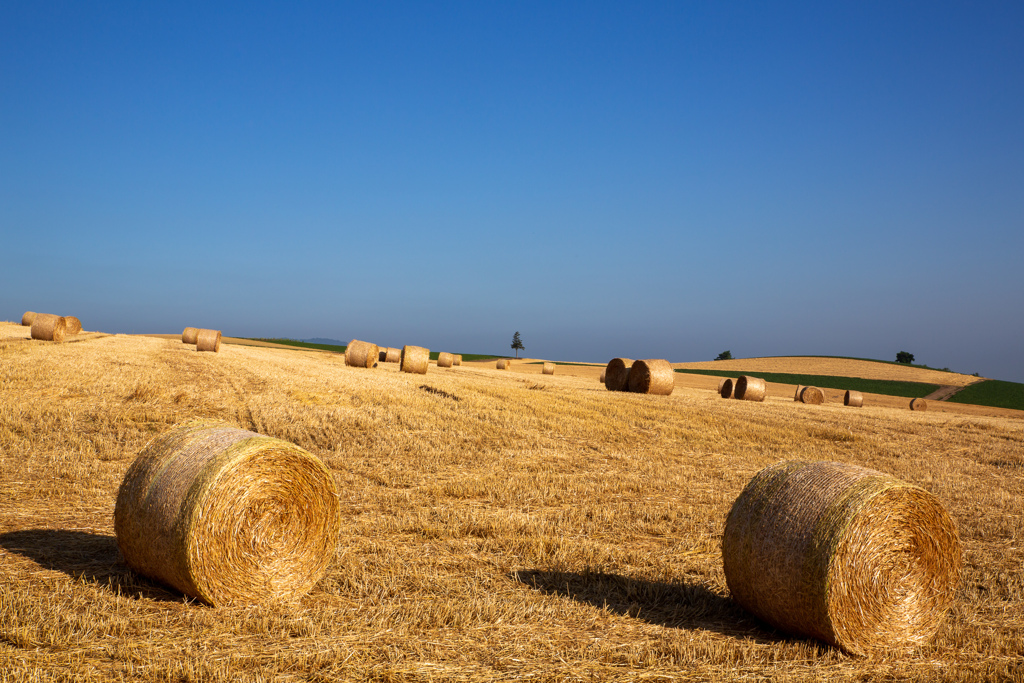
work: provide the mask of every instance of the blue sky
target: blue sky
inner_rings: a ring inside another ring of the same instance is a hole
[[[360,338],[391,346],[416,344],[453,352],[504,353],[518,329],[530,355],[562,360],[604,361],[616,355],[706,361],[728,348],[737,357],[810,354],[892,359],[902,349],[931,366],[1024,382],[1024,6],[1019,3],[364,3],[67,3],[3,3],[0,15],[0,318],[18,320],[25,309],[78,315],[87,328],[115,332],[177,332],[186,326],[215,327],[232,336]]]

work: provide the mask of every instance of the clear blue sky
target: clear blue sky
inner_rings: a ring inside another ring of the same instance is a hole
[[[79,315],[88,330],[177,333],[185,326],[213,327],[235,336],[360,338],[391,346],[414,344],[455,352],[508,353],[513,331],[521,331],[527,354],[559,360],[605,361],[616,355],[706,361],[728,348],[736,357],[807,354],[894,358],[901,349],[932,366],[1024,382],[1024,4],[1017,2],[599,3],[268,3],[6,2],[0,13],[0,319],[18,320],[25,309]]]

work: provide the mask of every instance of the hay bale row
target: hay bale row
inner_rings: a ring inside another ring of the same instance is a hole
[[[438,354],[437,365],[440,368],[450,368],[453,366],[455,358],[454,354],[446,352],[441,352]]]
[[[727,516],[722,546],[724,572],[733,599],[756,616],[784,632],[813,637],[857,655],[881,648],[914,646],[926,643],[934,635],[955,594],[962,564],[960,541],[954,524],[937,499],[927,491],[873,470],[835,462],[780,462],[761,471],[744,488]]]
[[[401,350],[400,365],[400,371],[416,374],[426,374],[429,364],[429,349],[422,347],[407,345]]]
[[[30,335],[32,339],[61,342],[69,335],[77,335],[83,330],[79,318],[72,316],[57,316],[53,314],[38,313],[27,310],[23,315],[21,325],[30,327]]]
[[[547,375],[553,375],[555,372],[555,364],[550,362],[545,362],[542,367],[542,374]]]
[[[346,364],[353,367],[368,368],[375,367],[378,362],[379,356],[379,347],[375,344],[354,339],[349,342],[346,351]]]
[[[675,373],[668,361],[663,359],[648,359],[635,361],[627,358],[613,358],[606,366],[601,379],[609,391],[625,391],[657,395],[670,395],[674,389]]]
[[[202,420],[179,424],[150,442],[129,467],[119,489],[114,512],[115,534],[124,559],[133,570],[212,605],[256,603],[267,600],[292,600],[305,594],[324,576],[335,552],[340,525],[338,492],[332,475],[320,460],[292,443],[246,431],[222,422]]]

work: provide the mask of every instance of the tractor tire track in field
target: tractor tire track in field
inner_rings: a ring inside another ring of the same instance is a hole
[[[924,397],[927,400],[946,401],[967,387],[987,380],[982,379],[963,386],[951,385],[942,385],[936,390]]]

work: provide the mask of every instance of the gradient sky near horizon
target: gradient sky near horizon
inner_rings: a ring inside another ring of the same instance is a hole
[[[19,320],[25,309],[78,315],[88,330],[177,333],[186,326],[214,327],[231,336],[360,338],[391,346],[411,344],[464,353],[506,353],[517,330],[530,357],[603,362],[614,356],[708,361],[727,348],[734,356],[837,355],[893,360],[900,349],[931,366],[1024,383],[1024,4],[1017,2],[614,3],[589,1],[492,3],[160,3],[106,2],[3,3],[0,14],[0,319]]]

